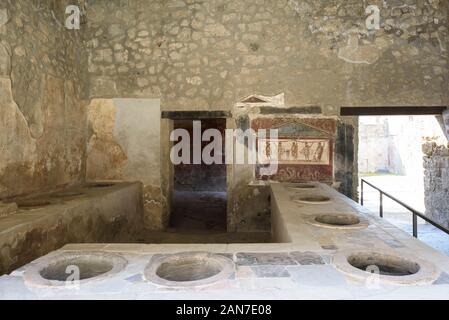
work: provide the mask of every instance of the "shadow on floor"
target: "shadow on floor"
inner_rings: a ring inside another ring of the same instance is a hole
[[[271,234],[269,233],[258,232],[254,233],[237,233],[215,232],[185,232],[187,231],[180,232],[176,230],[168,230],[164,232],[145,231],[138,235],[136,240],[138,243],[153,244],[223,244],[256,243],[271,243]]]
[[[179,232],[186,231],[186,232],[198,230],[205,231],[226,232],[227,228],[227,203],[226,192],[189,191],[175,191],[173,196],[172,207],[172,211],[170,219],[170,228],[176,229]]]

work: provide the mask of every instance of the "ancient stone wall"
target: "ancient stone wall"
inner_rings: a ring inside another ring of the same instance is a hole
[[[0,17],[0,122],[0,198],[82,181],[85,169],[87,129],[84,99],[151,98],[161,99],[162,111],[232,110],[236,102],[252,94],[276,95],[283,92],[293,117],[307,107],[317,108],[325,117],[338,115],[340,106],[399,105],[427,106],[447,104],[448,91],[447,79],[448,67],[448,2],[441,0],[374,0],[369,3],[380,8],[380,29],[369,31],[366,26],[366,2],[358,0],[246,0],[97,0],[93,1],[43,0],[6,0],[0,3],[6,18]],[[354,195],[355,185],[356,125],[352,118],[337,128],[337,142],[341,142],[335,150],[335,179],[345,193]],[[80,31],[68,31],[63,26],[65,5],[78,3],[85,13]],[[228,169],[233,192],[252,178],[251,167]],[[147,198],[160,193],[159,186],[151,183]],[[241,127],[236,117],[228,121],[228,127]],[[155,197],[159,212],[162,202],[159,195]],[[169,184],[163,174],[161,184],[166,188]],[[169,161],[162,155],[161,166]]]
[[[0,2],[0,165],[0,199],[52,188],[81,181],[84,177],[85,147],[85,113],[81,85],[86,82],[82,66],[85,58],[82,40],[80,32],[64,28],[65,10],[66,6],[75,2],[48,0],[33,1],[25,0],[5,0]]]
[[[88,28],[87,32],[91,97],[161,97],[163,110],[201,109],[208,110],[229,109],[238,100],[253,93],[272,95],[285,92],[288,106],[320,105],[329,113],[338,112],[338,106],[397,105],[440,105],[446,100],[447,40],[447,1],[431,0],[384,1],[373,0],[369,4],[378,6],[381,11],[380,30],[368,31],[366,25],[366,2],[358,0],[333,1],[299,0],[215,0],[203,1],[181,0],[113,0],[93,2],[87,11]]]
[[[232,111],[235,103],[253,94],[260,94],[270,96],[285,93],[286,106],[291,109],[276,112],[292,118],[310,108],[327,117],[339,114],[340,106],[426,106],[447,104],[447,84],[448,2],[435,0],[373,1],[368,3],[380,7],[380,29],[369,31],[366,26],[366,2],[358,0],[332,1],[302,0],[212,0],[204,1],[182,0],[111,0],[91,2],[87,9],[87,29],[85,33],[88,54],[89,96],[93,98],[160,98],[162,111]],[[357,186],[356,162],[357,144],[357,120],[350,118],[339,123],[334,158],[334,181],[337,188],[349,196],[355,197]],[[243,202],[251,198],[253,190],[247,185],[253,178],[253,166],[235,166],[228,169],[228,183],[231,194],[228,200],[228,224],[230,231],[241,228]],[[240,118],[235,116],[228,121],[228,128],[247,128]],[[162,164],[168,160],[167,152],[162,154]]]
[[[435,221],[446,227],[449,227],[449,143],[447,146],[439,145],[435,143],[426,143],[423,147],[423,151],[425,155],[424,159],[425,177],[425,197],[426,215]]]

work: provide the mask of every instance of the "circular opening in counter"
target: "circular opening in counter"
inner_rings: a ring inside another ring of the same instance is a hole
[[[49,200],[21,200],[23,201],[18,201],[17,204],[18,208],[23,209],[30,209],[48,206],[52,204]]]
[[[79,280],[82,280],[94,278],[104,274],[112,270],[113,266],[113,262],[108,260],[93,258],[89,256],[81,256],[68,259],[62,259],[44,268],[40,273],[43,278],[47,280],[62,281],[66,281],[71,273],[79,273]]]
[[[339,251],[332,258],[332,263],[337,269],[345,274],[352,279],[364,282],[369,281],[379,281],[379,283],[394,285],[428,285],[433,283],[441,275],[441,271],[434,264],[427,260],[421,259],[411,254],[404,252],[390,250],[378,251],[364,251],[360,249]]]
[[[65,252],[60,254],[47,256],[39,260],[28,269],[25,270],[24,278],[30,285],[49,287],[57,287],[68,286],[74,281],[79,281],[79,283],[83,283],[96,280],[104,279],[123,270],[127,264],[126,260],[120,256],[114,254],[98,253],[75,253]]]
[[[298,203],[309,204],[325,204],[331,202],[331,198],[323,196],[306,196],[308,197],[302,197],[294,200]]]
[[[360,224],[361,221],[357,216],[349,214],[324,214],[316,217],[315,216],[315,221],[322,224],[333,226],[353,226],[359,224]]]
[[[417,263],[401,257],[376,253],[361,253],[350,255],[347,260],[350,265],[358,269],[368,273],[376,273],[385,276],[389,276],[400,277],[414,275],[420,271],[420,265]]]
[[[327,228],[337,230],[341,230],[345,231],[363,229],[369,227],[369,222],[366,218],[361,215],[357,215],[352,213],[326,213],[324,214],[303,215],[302,217],[307,223],[317,227],[323,228]]]
[[[159,256],[152,259],[145,271],[145,275],[148,280],[159,285],[173,287],[189,287],[202,286],[212,284],[218,281],[227,279],[234,273],[234,266],[233,262],[224,256],[205,253],[186,253],[167,256]]]
[[[164,280],[181,282],[190,281],[196,281],[205,279],[218,275],[222,270],[222,266],[216,259],[206,259],[199,257],[185,257],[183,258],[163,263],[158,268],[156,272],[157,275]]]

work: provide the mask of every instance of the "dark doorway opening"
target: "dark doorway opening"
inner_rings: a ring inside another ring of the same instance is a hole
[[[226,119],[201,119],[201,136],[207,129],[216,129],[220,131],[223,143],[222,156],[222,164],[205,164],[202,159],[201,164],[193,164],[193,142],[190,143],[191,164],[182,164],[174,166],[174,185],[172,205],[172,210],[170,218],[170,228],[183,232],[201,231],[226,232],[227,228],[227,190],[226,173],[225,154],[224,150],[225,146],[224,142],[226,126]],[[193,139],[193,124],[195,120],[174,120],[174,129],[186,129],[190,134],[191,139]],[[202,142],[202,149],[211,142]]]

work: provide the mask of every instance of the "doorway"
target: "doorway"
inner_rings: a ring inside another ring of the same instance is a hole
[[[443,162],[441,158],[432,156],[432,150],[446,149],[447,139],[444,134],[441,124],[437,117],[430,115],[417,115],[412,116],[359,116],[359,140],[358,165],[359,177],[415,209],[423,213],[436,222],[446,225],[446,220],[439,221],[437,216],[433,214],[435,204],[441,205],[442,201],[438,199],[439,192],[438,188],[443,184],[437,181],[444,180],[444,170],[438,166]],[[407,209],[386,197],[383,201],[384,218],[391,223],[412,235],[412,216]],[[419,239],[432,247],[449,255],[448,235],[419,218]],[[379,191],[365,185],[364,192],[364,206],[374,213],[378,214],[380,205]],[[443,212],[447,212],[448,207],[440,208]]]
[[[184,164],[174,165],[173,195],[172,200],[170,220],[170,229],[174,229],[178,232],[226,232],[227,228],[227,186],[225,156],[225,145],[223,142],[221,152],[222,162],[218,164],[206,164],[201,158],[201,164],[193,164],[194,152],[194,145],[191,141],[190,146],[190,164]],[[226,118],[210,118],[198,120],[188,119],[174,120],[174,129],[183,129],[188,131],[192,138],[194,121],[201,121],[201,137],[207,129],[215,129],[219,131],[224,141],[226,126]],[[211,142],[202,142],[202,146],[201,150]]]

